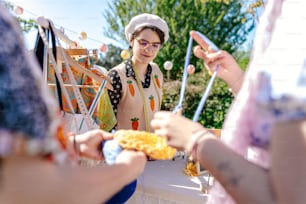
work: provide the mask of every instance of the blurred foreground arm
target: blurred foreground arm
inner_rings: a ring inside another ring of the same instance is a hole
[[[176,115],[170,112],[157,112],[151,122],[152,127],[155,131],[155,133],[166,138],[169,145],[180,149],[184,149],[193,153],[193,155],[206,169],[210,171],[213,175],[224,187],[238,203],[273,203],[272,192],[268,172],[264,169],[249,162],[244,158],[236,153],[226,146],[215,136],[201,125],[179,115]],[[183,126],[179,124],[185,124]]]
[[[306,202],[306,196],[305,192],[306,186],[306,164],[305,160],[306,150],[306,120],[298,120],[289,122],[277,123],[273,129],[272,134],[272,145],[271,149],[272,153],[271,170],[271,178],[277,199],[278,199],[278,203],[292,203],[301,204]]]
[[[105,166],[93,168],[81,167],[73,167],[69,166],[61,167],[54,165],[54,164],[36,157],[21,156],[11,156],[3,160],[2,175],[1,173],[0,203],[4,203],[17,204],[22,203],[41,204],[56,203],[60,204],[73,203],[100,203],[107,200],[124,186],[132,181],[136,178],[143,172],[146,161],[146,156],[141,152],[127,151],[123,151],[117,158],[116,164],[109,166]]]

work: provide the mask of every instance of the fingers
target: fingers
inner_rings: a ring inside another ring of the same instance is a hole
[[[180,145],[175,143],[182,141],[181,140],[176,138],[181,134],[181,129],[179,126],[181,123],[181,118],[182,116],[177,115],[171,112],[160,111],[155,113],[154,117],[151,122],[151,125],[154,130],[154,133],[166,139],[168,145],[169,145],[176,148],[180,148],[182,146]]]
[[[223,51],[220,51],[216,52],[212,51],[212,52],[210,51],[211,49],[209,46],[208,51],[204,50],[201,46],[198,45],[194,47],[193,51],[195,56],[201,59],[203,59],[206,63],[210,63],[217,60],[218,60],[224,57]]]
[[[210,72],[214,72],[217,67],[217,65],[220,65],[220,60],[215,60],[217,61],[210,61],[207,63],[205,63],[205,65],[206,69],[210,71]]]
[[[113,134],[99,129],[95,129],[97,130],[92,130],[87,133],[89,133],[100,140],[102,141],[100,142],[107,140],[113,139]]]
[[[76,141],[79,147],[78,149],[79,151],[79,155],[94,159],[99,159],[97,160],[103,159],[102,148],[103,141],[109,140],[113,138],[113,134],[110,133],[102,130],[96,129],[95,130],[91,130],[76,137]]]
[[[101,134],[104,140],[108,140],[113,139],[113,134],[102,130],[100,130],[100,134]]]
[[[168,129],[164,128],[158,128],[160,129],[156,129],[154,133],[157,135],[165,138],[167,142],[169,142],[171,138],[170,136],[169,138],[169,133]]]
[[[191,30],[190,35],[203,49],[208,51],[209,49],[209,45],[202,39],[204,38],[202,38],[198,35],[196,31],[192,31]]]
[[[208,59],[206,57],[206,51],[201,48],[202,47],[198,45],[194,47],[193,51],[196,57],[200,58],[204,60]]]
[[[168,117],[174,113],[167,111],[159,111],[154,114],[154,118],[159,119],[165,118]]]
[[[218,48],[211,42],[208,41],[211,41],[201,34],[195,31],[191,31],[190,34],[190,35],[202,48],[203,49],[207,51],[208,53],[212,53],[217,51],[220,49]],[[206,38],[206,41],[205,39]]]
[[[174,115],[176,115],[171,112],[167,111],[160,111],[155,113],[153,119],[151,121],[151,127],[155,130],[155,134],[166,137],[167,135],[167,134],[166,130],[168,129],[168,125],[171,124],[171,121]]]
[[[147,159],[146,154],[140,151],[128,150],[123,150],[116,158],[116,163],[124,163],[128,162],[133,163],[134,160],[136,159],[138,162],[145,163],[145,162]]]
[[[155,113],[152,120],[151,121],[151,127],[154,129],[159,129],[163,123],[164,125],[165,123],[165,122],[170,116],[170,115],[174,114],[172,112],[164,111],[160,111]]]
[[[130,176],[130,180],[134,180],[137,177],[144,171],[145,165],[147,161],[147,157],[146,156],[143,152],[130,150],[124,150],[119,154],[117,155],[116,160],[116,164],[121,164],[126,165],[128,174]]]
[[[191,31],[190,33],[191,37],[200,45],[195,46],[195,47],[193,50],[195,56],[202,59],[208,64],[217,60],[223,56],[223,52],[221,51],[214,51],[212,47],[195,31]]]
[[[136,155],[135,156],[139,157],[138,158],[143,160],[144,161],[148,160],[147,159],[146,154],[144,152],[140,151],[129,150],[125,150],[123,151],[134,152],[132,153]]]
[[[155,113],[153,118],[151,121],[151,126],[154,130],[154,133],[160,136],[165,137],[167,141],[169,140],[168,133],[169,128],[167,128],[169,123],[170,120],[171,122],[171,116],[174,115],[172,112],[162,111],[160,111]]]

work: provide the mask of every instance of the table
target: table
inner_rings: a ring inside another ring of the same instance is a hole
[[[138,185],[135,193],[129,200],[126,204],[184,204],[188,203],[197,204],[205,204],[209,195],[205,194],[201,191],[201,185],[208,185],[208,173],[207,174],[203,174],[197,177],[190,177],[183,173],[184,168],[186,160],[184,159],[179,159],[174,161],[170,160],[162,161],[149,161],[146,166],[144,173],[138,178]]]

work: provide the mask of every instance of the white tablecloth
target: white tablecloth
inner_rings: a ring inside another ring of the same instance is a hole
[[[185,159],[180,159],[175,161],[170,160],[168,161],[149,161],[146,166],[144,173],[138,178],[138,184],[137,189],[135,193],[129,200],[126,204],[165,204],[163,203],[172,204],[205,204],[208,197],[209,196],[201,191],[201,183],[207,186],[208,174],[204,174],[198,177],[190,177],[184,174],[183,170],[185,163]]]

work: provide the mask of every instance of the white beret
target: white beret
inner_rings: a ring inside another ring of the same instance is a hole
[[[165,43],[168,39],[169,37],[169,29],[167,23],[162,19],[158,16],[153,14],[144,13],[133,17],[125,28],[125,35],[127,40],[130,41],[131,38],[134,32],[140,28],[147,26],[152,26],[156,27],[161,30],[164,34],[164,39]]]

